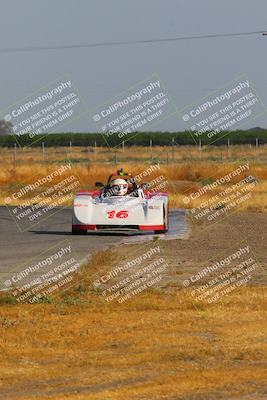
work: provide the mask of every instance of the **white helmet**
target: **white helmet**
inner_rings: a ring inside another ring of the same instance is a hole
[[[128,187],[128,183],[123,179],[119,178],[112,181],[111,182],[112,194],[115,196],[124,196],[126,193],[127,195]]]

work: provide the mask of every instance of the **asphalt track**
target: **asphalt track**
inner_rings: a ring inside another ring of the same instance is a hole
[[[143,242],[154,238],[154,234],[133,234],[108,232],[98,233],[90,233],[86,235],[72,236],[71,229],[72,208],[61,208],[55,213],[28,230],[23,232],[19,230],[8,208],[4,206],[0,208],[0,282],[3,280],[5,276],[13,270],[20,271],[20,265],[22,266],[30,260],[47,251],[62,241],[66,241],[71,244],[80,261],[84,260],[89,257],[93,251],[124,243]],[[181,209],[177,210],[172,210],[170,214],[170,228],[168,233],[163,235],[159,235],[161,239],[186,239],[189,233],[187,225],[185,211]],[[3,287],[0,283],[0,289]]]

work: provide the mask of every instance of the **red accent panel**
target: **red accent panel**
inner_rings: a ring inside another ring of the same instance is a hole
[[[101,192],[97,190],[91,191],[81,190],[83,191],[80,191],[76,194],[79,195],[88,195],[95,196],[100,195]]]
[[[146,230],[150,231],[157,230],[164,230],[165,228],[165,226],[163,225],[139,225],[139,230],[144,231]]]
[[[155,196],[166,196],[166,197],[168,196],[168,192],[153,192],[145,191],[144,193],[146,198],[149,199]]]
[[[73,225],[74,231],[75,229],[80,230],[96,230],[96,225]]]

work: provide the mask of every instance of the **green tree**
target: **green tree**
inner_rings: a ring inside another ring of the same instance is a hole
[[[0,120],[0,135],[7,135],[12,134],[12,123],[4,120]]]

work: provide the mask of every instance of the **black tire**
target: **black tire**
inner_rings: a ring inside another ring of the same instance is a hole
[[[168,220],[167,222],[168,216],[166,216],[165,206],[163,209],[163,215],[164,225],[164,229],[162,230],[155,230],[154,233],[157,234],[163,234],[167,232],[168,230]]]
[[[157,234],[163,234],[167,232],[167,229],[163,229],[165,230],[155,230],[154,233]]]
[[[75,226],[72,226],[72,235],[86,235],[87,231],[85,230],[78,229],[73,227]]]

